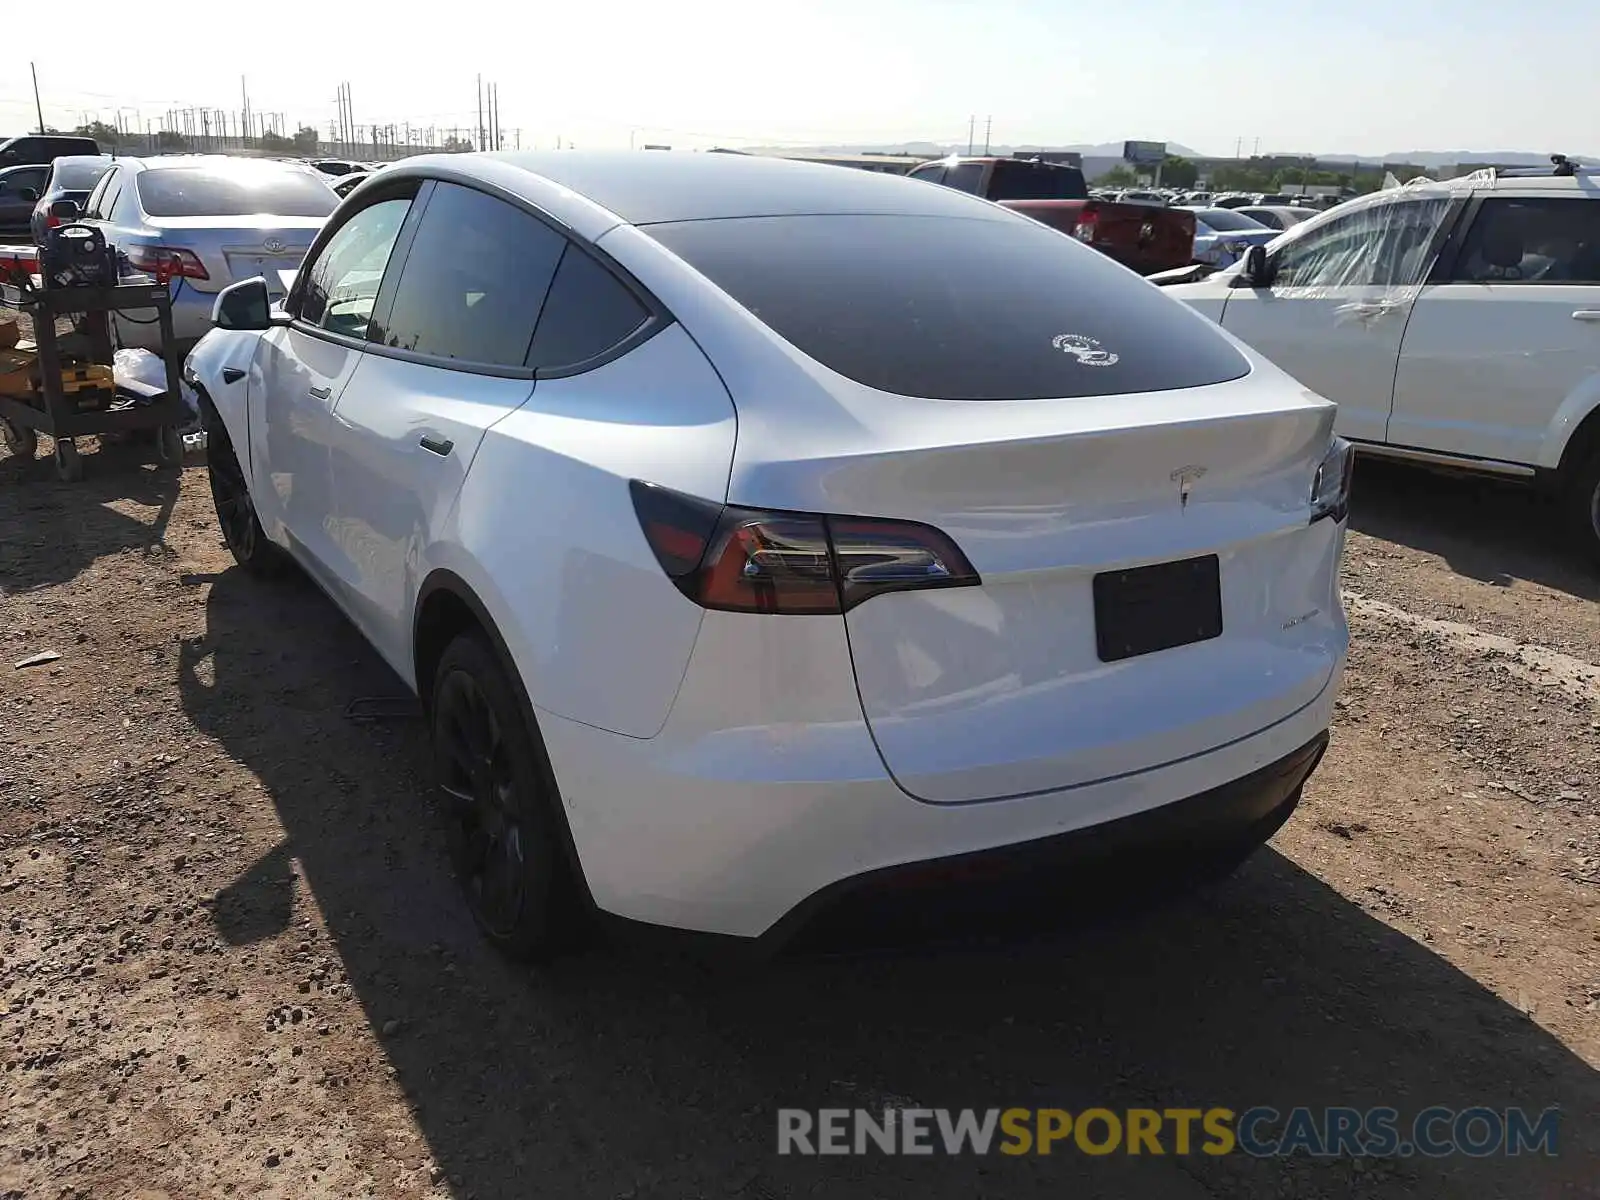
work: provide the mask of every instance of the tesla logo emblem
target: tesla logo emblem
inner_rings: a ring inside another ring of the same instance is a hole
[[[283,252],[285,248],[285,243],[279,238],[272,237],[266,239],[263,244],[264,250],[270,254],[278,254]]]
[[[1207,467],[1195,465],[1186,465],[1171,472],[1170,479],[1179,484],[1180,504],[1180,510],[1186,510],[1193,484],[1207,473]]]

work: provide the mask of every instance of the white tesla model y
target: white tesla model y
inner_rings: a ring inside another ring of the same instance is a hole
[[[517,956],[547,955],[585,909],[664,926],[773,942],[832,899],[944,870],[964,888],[1125,852],[1235,862],[1283,823],[1321,756],[1349,639],[1337,587],[1351,458],[1331,431],[1334,409],[1187,307],[1071,238],[981,199],[891,176],[733,154],[570,153],[417,157],[383,171],[338,207],[278,309],[259,280],[228,288],[188,366],[210,429],[210,474],[224,537],[242,567],[264,573],[293,560],[329,594],[423,701],[468,900],[490,939]]]

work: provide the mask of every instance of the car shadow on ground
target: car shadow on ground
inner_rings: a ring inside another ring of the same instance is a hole
[[[1553,498],[1517,483],[1432,471],[1409,465],[1362,458],[1352,490],[1351,527],[1362,533],[1440,556],[1460,575],[1502,586],[1519,579],[1537,583],[1589,600],[1600,600],[1600,575],[1565,527],[1561,509]]]
[[[100,557],[129,550],[161,548],[182,480],[177,469],[151,466],[148,446],[105,446],[84,454],[85,479],[74,483],[58,482],[48,454],[29,462],[10,456],[0,457],[0,586],[14,594],[69,581]],[[155,510],[154,514],[117,511],[117,503]]]
[[[302,580],[265,586],[232,569],[214,580],[205,635],[183,649],[180,686],[187,713],[261,779],[281,816],[286,842],[240,874],[213,909],[220,933],[235,944],[276,935],[288,927],[296,886],[314,893],[370,1026],[402,1023],[385,1048],[454,1197],[978,1197],[1518,1197],[1578,1195],[1595,1181],[1600,1149],[1590,1115],[1600,1110],[1596,1073],[1540,1027],[1424,946],[1396,932],[1270,848],[1228,882],[1152,911],[1098,900],[1092,920],[1069,910],[1050,935],[864,956],[790,958],[757,969],[709,969],[689,960],[606,946],[535,971],[504,963],[479,940],[444,866],[442,830],[424,784],[425,753],[416,721],[358,724],[343,715],[352,698],[400,695],[401,686],[327,601]],[[1391,1160],[1088,1156],[1068,1148],[1045,1158],[778,1157],[775,1134],[779,1107],[1278,1107],[1333,1105],[1420,1110],[1428,1105],[1563,1108],[1558,1156]]]

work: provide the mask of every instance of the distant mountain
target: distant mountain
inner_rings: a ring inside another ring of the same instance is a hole
[[[1505,166],[1543,166],[1549,163],[1549,154],[1523,151],[1436,151],[1414,150],[1390,153],[1380,156],[1300,151],[1267,151],[1262,157],[1310,157],[1326,163],[1354,163],[1375,167],[1387,163],[1401,163],[1431,169],[1466,163],[1488,163]],[[858,154],[877,153],[913,156],[932,159],[953,153],[966,153],[966,143],[903,142],[822,145],[806,147],[747,147],[754,153],[778,151],[807,154]],[[1071,151],[1081,154],[1085,160],[1121,160],[1123,142],[1048,145],[1029,143],[1015,145],[995,144],[990,146],[990,154],[1007,155],[1018,152]],[[1180,143],[1168,142],[1168,153],[1191,158],[1224,156],[1206,156]],[[1600,156],[1573,154],[1580,163],[1600,165]],[[973,150],[982,153],[980,142]]]
[[[912,156],[931,159],[954,153],[967,153],[967,144],[918,142],[903,142],[820,145],[803,147],[788,146],[778,147],[766,146],[744,147],[753,153],[780,152],[792,154],[826,154],[855,155],[876,153]],[[1124,146],[1122,142],[1113,143],[1051,145],[1031,144],[990,144],[989,153],[993,155],[1008,155],[1018,152],[1065,151],[1078,152],[1086,158],[1111,157],[1120,159]],[[1168,153],[1192,157],[1196,152],[1178,143],[1168,143]],[[974,153],[983,153],[983,147],[980,141],[973,147]]]

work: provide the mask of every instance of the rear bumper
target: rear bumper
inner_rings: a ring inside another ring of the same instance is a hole
[[[180,343],[196,341],[212,328],[211,318],[216,298],[216,294],[199,292],[186,283],[178,292],[172,303],[172,317],[175,337]],[[116,313],[116,330],[121,346],[160,351],[160,331],[155,309]]]
[[[1181,882],[1261,845],[1287,821],[1298,804],[1302,787],[1319,765],[1329,741],[1325,731],[1290,754],[1246,776],[1196,795],[1102,824],[1031,841],[883,869],[840,881],[802,901],[759,939],[763,949],[780,946],[814,925],[846,939],[870,923],[883,930],[943,934],[994,931],[1042,911],[1059,913],[1084,900],[1103,899],[1129,887],[1157,889]]]
[[[831,897],[891,870],[914,864],[948,866],[972,855],[1052,855],[1079,835],[1091,857],[1144,829],[1165,830],[1163,845],[1239,836],[1293,793],[1320,757],[1342,669],[1312,701],[1246,738],[1163,766],[1066,789],[979,803],[931,804],[914,799],[891,780],[862,717],[846,650],[835,619],[789,618],[783,660],[758,664],[759,615],[710,613],[668,724],[654,739],[623,737],[541,710],[538,717],[590,893],[600,911],[637,922],[749,939],[782,940]],[[1153,825],[1121,825],[1146,814]]]

